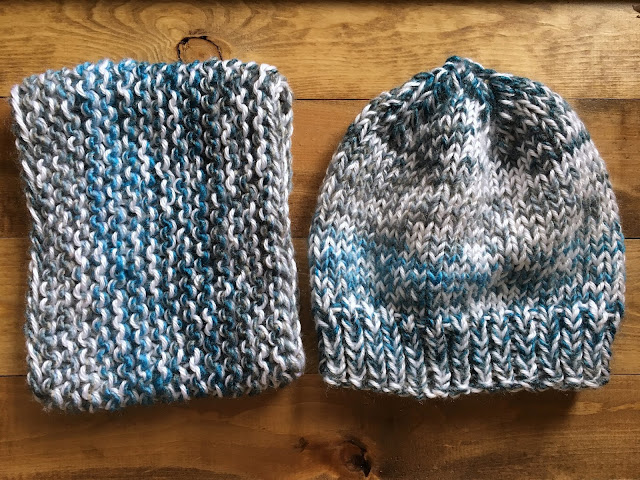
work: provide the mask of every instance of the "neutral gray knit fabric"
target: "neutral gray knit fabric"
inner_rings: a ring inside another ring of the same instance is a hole
[[[329,165],[310,232],[309,249],[313,310],[319,337],[321,373],[329,384],[421,397],[442,397],[488,390],[596,387],[608,382],[612,342],[623,313],[625,282],[624,245],[616,202],[605,165],[578,116],[561,97],[538,82],[489,70],[469,60],[452,57],[440,68],[417,75],[403,85],[374,99],[353,122]]]
[[[288,197],[291,185],[292,96],[286,81],[272,66],[216,60],[200,63],[150,64],[126,60],[116,64],[107,60],[29,77],[12,90],[12,104],[29,208],[32,218],[30,275],[26,316],[29,383],[44,405],[79,410],[113,409],[132,404],[179,400],[201,395],[236,396],[286,384],[303,372],[304,360],[297,309],[296,275],[288,214]]]

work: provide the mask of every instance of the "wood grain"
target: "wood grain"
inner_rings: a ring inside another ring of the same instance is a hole
[[[294,158],[294,188],[290,198],[290,212],[294,237],[304,237],[308,235],[310,220],[315,208],[318,191],[333,153],[349,125],[366,104],[366,101],[296,101],[294,107],[294,132],[292,149]],[[571,103],[581,116],[607,164],[620,206],[624,232],[627,238],[640,238],[640,209],[636,207],[640,201],[640,176],[627,173],[640,170],[640,100],[612,100],[572,99]],[[10,109],[7,102],[0,100],[0,237],[22,237],[28,234],[29,218],[20,184],[13,136],[10,131]]]
[[[468,56],[496,70],[527,76],[544,82],[566,96],[590,98],[638,98],[637,73],[640,69],[640,58],[637,54],[640,37],[639,19],[630,2],[558,3],[515,3],[477,2],[460,4],[413,2],[402,3],[347,2],[333,1],[297,4],[289,2],[212,4],[194,0],[172,3],[151,1],[103,2],[74,0],[62,2],[29,1],[6,4],[0,8],[0,95],[7,95],[11,86],[26,76],[47,70],[108,57],[116,59],[127,57],[150,61],[172,61],[177,60],[180,42],[191,37],[207,37],[217,48],[205,48],[206,55],[222,54],[223,58],[235,57],[274,64],[289,78],[298,98],[370,98],[406,80],[415,73],[441,65],[450,54]]]
[[[70,415],[43,412],[26,387],[23,331],[29,220],[20,184],[8,103],[0,99],[0,478],[31,479],[260,479],[571,478],[637,478],[640,471],[640,194],[640,18],[630,2],[468,2],[464,4],[401,2],[230,2],[223,5],[202,0],[172,2],[150,0],[27,2],[0,4],[0,97],[25,76],[106,57],[154,61],[195,60],[213,56],[271,63],[287,76],[298,100],[294,104],[294,187],[290,203],[300,287],[300,309],[308,373],[287,388],[237,400],[201,399],[184,404],[128,408],[124,412]],[[370,98],[407,80],[412,74],[438,66],[451,54],[466,55],[492,68],[540,80],[569,99],[585,123],[607,164],[619,203],[627,247],[627,313],[615,341],[611,384],[595,391],[475,395],[454,400],[417,402],[410,399],[326,387],[318,376],[316,336],[311,314],[305,238],[327,165],[347,126]]]
[[[26,356],[25,341],[23,332],[27,278],[28,252],[29,241],[23,237],[18,239],[0,239],[0,376],[7,375],[24,375],[26,371],[25,360]]]
[[[22,330],[24,321],[24,302],[26,290],[28,239],[0,239],[0,320],[0,375],[22,375],[26,374],[24,338]],[[612,374],[640,374],[640,296],[636,292],[640,292],[640,240],[627,240],[627,290],[626,315],[620,330],[616,336],[612,366]],[[302,326],[303,341],[307,358],[306,373],[316,373],[318,364],[317,338],[311,313],[310,300],[309,273],[307,266],[307,239],[295,239],[294,244],[296,261],[298,269],[300,292],[300,318]]]
[[[554,392],[474,395],[453,400],[420,402],[415,400],[325,387],[318,375],[306,375],[290,386],[254,397],[224,400],[212,398],[194,400],[186,404],[133,407],[116,414],[105,413],[77,415],[45,413],[31,397],[23,378],[0,378],[0,476],[28,479],[56,478],[279,479],[319,479],[514,478],[633,478],[640,472],[640,442],[629,440],[640,437],[640,376],[617,376],[603,389],[573,393]]]

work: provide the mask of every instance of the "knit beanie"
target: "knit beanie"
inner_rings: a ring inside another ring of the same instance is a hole
[[[288,215],[288,197],[291,186],[292,95],[285,79],[271,65],[212,60],[201,63],[152,64],[127,60],[117,63],[107,60],[29,77],[13,89],[11,100],[29,210],[33,219],[25,329],[28,353],[28,383],[44,405],[76,410],[111,409],[158,400],[170,401],[205,395],[236,396],[284,385],[302,373],[304,361],[297,310],[297,283]]]
[[[311,228],[309,243],[313,311],[319,336],[320,370],[326,383],[418,397],[441,397],[496,390],[597,387],[608,381],[612,342],[623,313],[625,281],[624,246],[618,211],[606,168],[581,120],[562,98],[539,82],[490,70],[468,60],[452,57],[440,68],[417,75],[400,87],[380,95],[365,107],[348,130],[328,168]]]

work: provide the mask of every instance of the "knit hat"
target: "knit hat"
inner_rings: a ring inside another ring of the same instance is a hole
[[[624,311],[624,246],[617,206],[605,166],[579,117],[560,96],[538,82],[486,69],[472,61],[452,57],[441,68],[418,74],[402,86],[373,99],[350,126],[328,168],[312,224],[309,245],[313,310],[319,336],[321,372],[327,383],[419,397],[441,397],[492,390],[598,387],[608,381],[612,341]]]
[[[29,77],[12,90],[12,105],[29,209],[33,218],[30,270],[25,326],[28,354],[28,380],[37,397],[47,406],[82,410],[109,409],[161,400],[170,401],[205,395],[234,396],[284,385],[302,373],[304,361],[297,310],[296,274],[287,205],[291,182],[292,96],[285,79],[270,65],[212,60],[201,63],[152,64],[125,60],[116,64],[107,60]]]

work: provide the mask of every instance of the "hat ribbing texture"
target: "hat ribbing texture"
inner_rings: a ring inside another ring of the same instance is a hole
[[[333,157],[324,180],[310,231],[309,250],[313,311],[319,337],[320,371],[330,385],[360,388],[425,398],[498,390],[597,387],[608,381],[612,342],[624,310],[625,271],[623,238],[616,201],[603,161],[579,117],[560,96],[536,81],[490,70],[469,60],[452,57],[440,68],[417,75],[403,85],[374,99],[353,122]]]
[[[45,406],[79,410],[114,409],[132,404],[179,400],[201,395],[236,396],[286,384],[302,373],[304,362],[297,308],[297,283],[288,212],[288,197],[291,185],[292,96],[285,79],[272,66],[213,59],[202,63],[151,64],[126,60],[116,64],[107,60],[29,77],[12,91],[12,105],[29,209],[33,218],[25,331],[29,363],[28,382]]]

